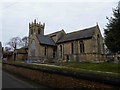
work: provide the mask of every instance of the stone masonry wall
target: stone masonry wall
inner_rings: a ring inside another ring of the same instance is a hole
[[[109,85],[102,83],[91,81],[73,77],[62,75],[63,74],[50,73],[38,70],[31,69],[18,66],[8,65],[9,64],[4,64],[3,69],[4,69],[11,72],[15,73],[24,77],[32,80],[41,84],[42,85],[43,85],[55,88],[79,88],[94,89],[98,88],[104,89],[102,88],[107,89],[113,89],[113,87]]]

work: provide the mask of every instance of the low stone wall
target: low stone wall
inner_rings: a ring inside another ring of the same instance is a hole
[[[64,73],[59,73],[55,71],[47,71],[43,69],[44,70],[40,70],[33,68],[28,68],[21,66],[7,64],[3,64],[3,67],[1,67],[5,70],[9,71],[13,73],[15,73],[24,77],[32,80],[43,85],[55,88],[78,88],[93,89],[99,88],[110,89],[118,89],[118,87],[114,86],[104,83],[105,81],[102,82],[102,83],[98,81],[96,81],[89,79],[86,78],[86,79],[79,76],[80,75],[76,76],[77,77],[68,74],[68,75]]]

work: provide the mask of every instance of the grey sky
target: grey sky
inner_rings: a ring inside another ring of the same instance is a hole
[[[1,17],[0,15],[0,20],[3,22],[0,22],[0,41],[2,41],[3,45],[10,40],[10,38],[18,36],[21,37],[27,36],[28,34],[28,26],[29,22],[32,22],[35,18],[38,21],[44,22],[46,26],[45,27],[45,34],[51,33],[59,30],[64,29],[67,33],[70,32],[83,29],[89,27],[95,26],[97,21],[103,35],[103,27],[104,29],[107,22],[106,17],[106,16],[111,17],[112,15],[112,8],[115,8],[117,5],[119,0],[106,0],[106,2],[99,0],[99,2],[94,0],[91,1],[93,2],[90,2],[90,0],[81,1],[79,2],[75,0],[70,2],[66,1],[67,2],[55,2],[54,0],[50,0],[53,2],[48,2],[48,0],[46,0],[43,2],[36,2],[33,0],[28,1],[26,0],[19,2],[16,1],[18,0],[14,0],[10,2],[9,2],[6,0],[0,4],[3,6],[0,9],[1,9],[0,13],[2,13]]]

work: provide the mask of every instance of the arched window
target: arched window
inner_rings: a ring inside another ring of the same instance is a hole
[[[45,49],[44,54],[46,57],[47,53],[47,47],[45,45]]]
[[[82,41],[80,41],[80,53],[84,53],[84,42]]]
[[[33,34],[33,29],[31,29],[31,34]]]
[[[39,27],[38,29],[38,34],[40,34],[40,30],[41,31]]]
[[[73,55],[74,51],[74,43],[72,41],[71,46],[71,52]]]
[[[60,45],[60,56],[62,59],[62,45]]]
[[[57,49],[53,48],[53,58],[55,58],[56,54],[56,50]]]
[[[98,49],[98,53],[100,53],[100,37],[98,33],[97,38],[97,43]]]
[[[36,49],[35,45],[35,41],[33,39],[31,46],[31,55],[34,56],[35,56],[35,49]]]

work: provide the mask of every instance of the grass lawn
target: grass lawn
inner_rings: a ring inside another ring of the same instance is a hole
[[[37,69],[41,68],[46,69],[44,68],[54,70],[60,71],[59,70],[61,71],[74,72],[72,73],[76,72],[90,74],[91,72],[91,74],[93,73],[99,75],[109,76],[118,77],[120,78],[120,64],[108,63],[75,63],[71,62],[67,63],[62,63],[62,65],[60,66],[47,64],[33,63],[28,63],[16,61],[12,61],[14,62],[9,62],[7,63],[14,64],[22,66],[36,68],[36,69],[39,68]]]
[[[98,71],[107,72],[120,73],[120,62],[119,64],[109,63],[64,63],[64,66],[69,67],[76,68],[89,70]]]

